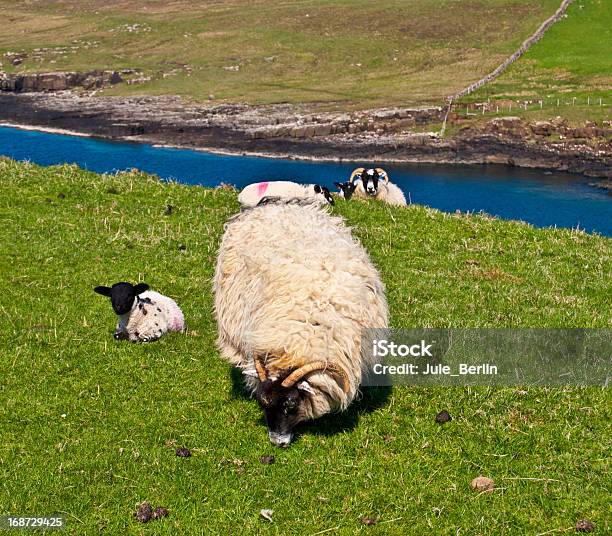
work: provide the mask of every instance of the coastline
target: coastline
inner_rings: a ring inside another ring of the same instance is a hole
[[[518,118],[497,118],[482,126],[463,128],[452,136],[443,139],[431,132],[413,132],[406,128],[407,124],[423,128],[444,112],[439,108],[373,110],[351,114],[331,113],[307,114],[288,105],[260,107],[244,105],[196,105],[183,103],[178,97],[96,97],[65,91],[50,93],[0,94],[0,124],[8,127],[175,148],[197,150],[226,155],[327,162],[379,162],[416,164],[471,165],[497,164],[549,171],[563,171],[596,179],[595,186],[606,188],[612,175],[612,143],[603,136],[603,142],[596,146],[589,140],[584,143],[569,136],[565,143],[552,143]]]
[[[83,137],[95,137],[92,135],[80,132],[57,128],[33,125],[20,124],[0,121],[0,127],[12,128],[29,131],[43,132],[53,134],[57,134],[74,136]]]

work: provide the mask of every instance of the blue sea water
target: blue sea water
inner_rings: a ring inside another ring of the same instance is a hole
[[[539,227],[555,226],[581,229],[612,237],[612,195],[588,185],[589,179],[561,173],[546,174],[542,172],[501,166],[484,166],[464,167],[387,164],[382,161],[361,163],[384,167],[393,181],[401,187],[411,202],[450,212],[482,211],[504,219],[522,220]],[[318,183],[333,188],[333,182],[346,180],[358,163],[336,163],[221,155],[200,151],[159,147],[155,146],[25,130],[9,127],[0,127],[0,154],[19,160],[27,160],[42,165],[73,163],[92,171],[108,173],[135,168],[183,183],[213,186],[223,182],[240,187],[252,182],[266,180],[290,180],[307,183]]]

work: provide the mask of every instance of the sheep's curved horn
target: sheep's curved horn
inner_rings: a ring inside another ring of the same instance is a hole
[[[385,183],[389,183],[389,179],[388,175],[384,169],[380,168],[376,168],[376,170],[379,175],[379,177],[384,179]]]
[[[361,175],[365,170],[366,169],[362,167],[360,168],[356,168],[352,173],[349,179],[349,182],[354,182],[353,179],[354,179],[356,175]]]
[[[329,371],[340,379],[341,387],[344,393],[348,393],[350,384],[348,375],[342,367],[327,363],[323,361],[317,361],[303,366],[295,370],[288,376],[284,380],[281,385],[285,388],[289,388],[293,386],[306,375],[319,370],[325,370]]]
[[[254,358],[254,362],[255,368],[259,378],[262,382],[267,380],[268,378],[267,372],[266,372],[264,364],[261,358],[261,356],[255,356]]]

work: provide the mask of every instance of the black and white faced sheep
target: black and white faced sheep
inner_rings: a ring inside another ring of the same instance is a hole
[[[110,298],[113,309],[119,318],[114,337],[119,340],[127,339],[133,342],[153,342],[169,331],[185,331],[185,322],[183,313],[174,300],[166,296],[150,290],[148,284],[142,283],[135,285],[125,282],[118,282],[111,287],[101,286],[95,287],[94,292]]]
[[[256,206],[265,198],[292,199],[311,199],[321,204],[334,204],[334,200],[327,188],[316,184],[312,184],[304,185],[289,181],[275,181],[271,182],[263,182],[253,183],[245,187],[238,196],[238,200],[242,207],[250,208]]]
[[[350,200],[354,193],[358,183],[349,181],[341,183],[335,181],[334,184],[339,190],[340,196],[346,200]]]
[[[390,182],[388,175],[382,168],[372,168],[368,169],[362,168],[357,168],[351,175],[349,182],[355,184],[355,196],[366,199],[377,199],[393,205],[405,206],[407,203],[404,195],[401,189],[396,185]]]
[[[364,372],[369,366],[361,352],[361,337],[363,328],[385,328],[388,323],[388,311],[384,286],[378,273],[362,246],[353,237],[341,218],[332,216],[315,203],[294,201],[260,205],[237,214],[227,223],[219,250],[213,286],[215,297],[215,312],[218,325],[218,344],[221,356],[243,372],[248,387],[255,395],[265,415],[270,439],[277,446],[287,446],[291,441],[294,427],[299,423],[348,406],[357,394]]]

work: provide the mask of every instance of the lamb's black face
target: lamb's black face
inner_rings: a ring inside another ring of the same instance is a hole
[[[348,182],[341,183],[335,182],[334,185],[340,190],[340,194],[344,199],[349,200],[352,196],[357,186],[357,182],[352,182],[348,181]]]
[[[370,196],[374,197],[378,194],[379,178],[380,180],[379,173],[375,169],[367,169],[362,175],[362,181],[365,192]]]
[[[265,415],[270,440],[277,446],[284,447],[289,445],[293,437],[292,429],[299,423],[304,420],[303,406],[306,395],[296,387],[286,388],[281,385],[281,380],[273,381],[267,380],[260,383],[256,393],[256,397]]]
[[[315,183],[314,188],[315,193],[319,193],[323,195],[326,200],[330,205],[334,205],[334,200],[328,188],[317,184],[316,185]]]
[[[122,315],[131,311],[135,299],[137,295],[147,290],[149,286],[143,283],[139,284],[135,286],[126,282],[121,282],[114,284],[110,289],[109,287],[99,286],[94,289],[94,291],[102,295],[110,297],[113,309],[117,315]]]

